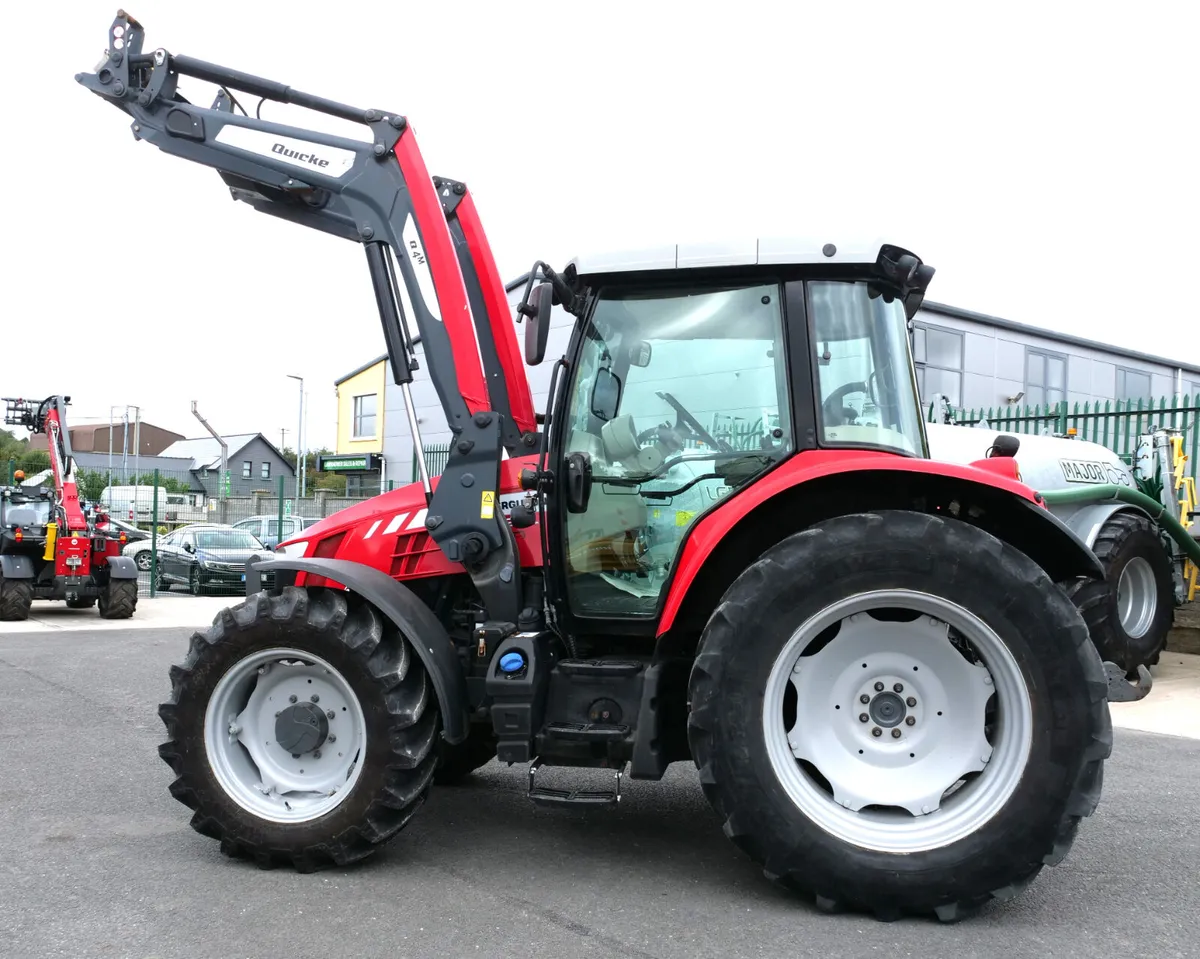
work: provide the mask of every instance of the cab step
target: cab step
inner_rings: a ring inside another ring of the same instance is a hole
[[[587,660],[565,659],[559,661],[556,667],[557,671],[567,676],[591,679],[600,678],[628,678],[636,675],[644,668],[641,662],[629,660]]]
[[[536,782],[537,771],[542,767],[542,761],[538,758],[530,765],[528,797],[535,804],[554,807],[573,806],[615,806],[620,802],[621,796],[620,788],[625,764],[618,768],[604,770],[614,776],[614,788],[607,790],[583,789],[577,788],[567,789],[539,786]],[[568,767],[576,770],[582,767]]]
[[[546,724],[544,730],[547,737],[554,739],[581,742],[603,742],[624,740],[630,734],[630,726],[621,724],[556,722]]]

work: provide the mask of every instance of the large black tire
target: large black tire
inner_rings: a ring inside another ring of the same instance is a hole
[[[706,626],[690,679],[689,741],[705,794],[723,822],[725,834],[781,885],[814,896],[819,909],[864,911],[883,919],[933,914],[945,922],[964,917],[988,901],[1016,897],[1046,864],[1055,865],[1067,855],[1081,818],[1093,813],[1101,794],[1103,761],[1110,754],[1112,739],[1104,670],[1080,615],[1067,596],[1028,557],[981,530],[951,518],[906,512],[885,511],[833,518],[787,538],[766,552],[732,584]],[[1015,660],[1029,692],[1033,730],[1029,755],[1014,791],[991,819],[953,843],[907,854],[874,851],[846,841],[821,827],[790,798],[772,764],[764,731],[764,690],[776,660],[799,625],[838,600],[880,589],[909,589],[964,605],[994,631]]]
[[[6,579],[0,574],[0,621],[23,621],[28,619],[32,602],[32,583],[28,580],[20,580]]]
[[[1118,513],[1108,520],[1097,535],[1093,548],[1107,575],[1103,581],[1091,579],[1077,581],[1069,587],[1069,593],[1082,614],[1102,659],[1120,665],[1129,676],[1135,676],[1139,665],[1151,666],[1158,663],[1174,620],[1174,592],[1172,563],[1151,521],[1142,514]],[[1132,561],[1148,565],[1154,580],[1152,589],[1146,589],[1148,601],[1154,603],[1153,614],[1142,621],[1128,623],[1132,631],[1122,623],[1118,589],[1122,574]]]
[[[172,693],[158,711],[170,737],[158,750],[177,776],[170,788],[171,795],[195,812],[190,823],[197,832],[219,841],[222,853],[234,858],[252,858],[260,868],[288,866],[302,872],[361,861],[395,836],[410,820],[429,794],[437,758],[436,744],[441,731],[440,712],[425,669],[408,642],[373,606],[339,591],[287,587],[279,597],[259,592],[239,605],[222,611],[207,630],[193,634],[185,663],[171,669]],[[359,700],[366,722],[366,745],[361,771],[342,802],[323,816],[306,822],[281,824],[256,816],[231,798],[216,780],[205,749],[205,714],[210,695],[224,673],[249,654],[278,646],[286,646],[322,657],[340,671]]]
[[[439,742],[439,758],[434,780],[437,785],[448,786],[460,785],[476,770],[489,762],[497,756],[497,741],[491,729],[475,727],[464,742],[451,746],[442,741]]]
[[[138,584],[136,580],[110,580],[106,587],[99,597],[98,604],[99,615],[103,618],[110,619],[124,619],[131,618],[135,612],[138,599]]]

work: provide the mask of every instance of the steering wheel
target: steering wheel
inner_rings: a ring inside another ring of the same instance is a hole
[[[822,404],[822,409],[827,423],[834,425],[840,425],[849,421],[844,412],[845,408],[841,401],[849,394],[859,392],[868,393],[868,387],[866,383],[859,381],[853,381],[844,384],[834,390]]]
[[[679,423],[687,426],[692,433],[714,448],[723,452],[732,452],[732,448],[728,444],[713,437],[685,407],[670,393],[663,391],[656,391],[656,395],[671,405],[677,414]]]

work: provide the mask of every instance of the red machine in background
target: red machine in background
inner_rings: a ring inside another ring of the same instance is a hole
[[[131,617],[136,607],[138,592],[136,565],[131,558],[119,555],[126,535],[109,529],[106,514],[97,510],[90,519],[80,501],[65,414],[70,396],[54,395],[40,402],[16,398],[5,398],[5,425],[22,427],[46,435],[54,489],[18,487],[5,488],[0,496],[0,620],[26,620],[34,599],[64,600],[71,608],[87,608],[98,604],[101,617],[117,619]]]

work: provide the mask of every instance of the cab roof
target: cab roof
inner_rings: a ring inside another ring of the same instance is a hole
[[[885,242],[880,238],[762,238],[752,239],[699,240],[618,250],[583,253],[569,261],[580,276],[618,272],[768,265],[804,265],[822,263],[841,264],[875,263]]]

